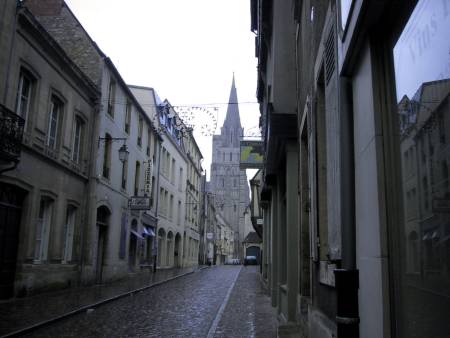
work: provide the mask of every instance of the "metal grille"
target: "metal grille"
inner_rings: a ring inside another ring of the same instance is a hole
[[[325,58],[326,84],[328,84],[332,76],[335,69],[335,57],[334,32],[334,28],[332,27],[327,38],[325,45]]]

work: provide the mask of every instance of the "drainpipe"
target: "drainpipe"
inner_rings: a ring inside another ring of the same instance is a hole
[[[80,230],[80,237],[81,241],[80,246],[79,272],[78,277],[78,286],[80,286],[82,282],[82,277],[85,265],[85,243],[87,239],[88,229],[93,219],[92,210],[95,210],[95,201],[96,195],[95,195],[97,180],[96,174],[98,149],[97,144],[99,126],[100,116],[100,105],[97,98],[93,112],[93,121],[90,138],[88,138],[92,141],[89,162],[88,177],[87,188],[86,188],[88,196],[85,203],[85,214],[83,223]]]
[[[356,241],[355,218],[355,197],[354,174],[354,144],[353,133],[352,94],[351,81],[347,78],[340,77],[339,92],[341,141],[341,211],[342,262],[341,269],[334,270],[337,296],[337,313],[336,318],[338,338],[359,338],[359,317],[358,302],[359,274],[356,268]]]
[[[155,237],[156,251],[158,252],[159,248],[158,247],[158,218],[159,202],[159,198],[160,176],[160,163],[161,149],[161,145],[163,141],[162,137],[161,137],[158,132],[157,135],[156,135],[160,145],[157,149],[157,159],[158,163],[157,168],[157,174],[155,200],[156,198],[155,205],[155,214],[156,222],[155,233]],[[157,255],[154,256],[153,268],[153,272],[156,272],[156,265]]]
[[[17,2],[15,14],[15,15],[13,23],[11,40],[9,49],[8,64],[6,71],[6,72],[3,96],[2,100],[6,107],[6,102],[8,94],[9,86],[9,82],[11,66],[13,53],[15,47],[16,33],[17,28],[18,14],[22,6],[22,5],[18,0]],[[3,9],[5,9],[8,4],[8,1],[5,1],[4,4]],[[5,21],[4,26],[5,30],[6,29],[6,25],[7,23]],[[15,168],[15,167],[11,169],[11,170]]]

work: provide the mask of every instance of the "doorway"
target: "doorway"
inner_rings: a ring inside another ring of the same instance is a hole
[[[0,299],[6,299],[12,297],[14,293],[14,283],[16,268],[20,226],[22,205],[26,192],[12,185],[0,183],[0,277]]]
[[[134,219],[131,224],[131,230],[129,242],[129,253],[128,257],[129,257],[128,261],[129,269],[130,272],[133,272],[136,264],[136,260],[137,242],[137,238],[135,234],[137,233],[137,220]]]
[[[96,272],[96,283],[101,284],[103,279],[103,271],[105,264],[105,259],[107,244],[107,233],[110,215],[110,211],[104,206],[102,206],[97,209],[97,221],[96,221],[98,232],[97,249]]]

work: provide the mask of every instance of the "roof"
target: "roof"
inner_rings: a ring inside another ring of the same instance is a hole
[[[243,242],[244,243],[261,243],[262,241],[258,234],[255,232],[250,232],[246,237]]]

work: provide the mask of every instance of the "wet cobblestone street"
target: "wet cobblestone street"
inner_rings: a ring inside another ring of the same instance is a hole
[[[66,319],[28,334],[27,337],[207,337],[209,332],[209,337],[275,337],[276,327],[275,310],[271,308],[269,298],[262,293],[259,274],[256,267],[226,266],[218,266],[191,274],[101,306],[93,310]],[[214,321],[218,323],[213,331],[211,331]],[[218,310],[222,307],[226,310],[222,313]],[[228,293],[230,298],[226,304]]]

